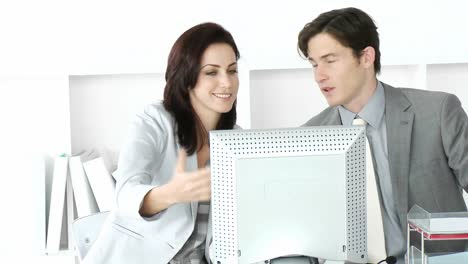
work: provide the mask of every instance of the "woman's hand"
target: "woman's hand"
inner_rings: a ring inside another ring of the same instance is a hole
[[[170,182],[164,185],[155,187],[145,195],[140,211],[140,215],[149,217],[158,213],[177,203],[185,203],[193,201],[209,201],[211,197],[211,174],[209,168],[196,169],[198,170],[186,173],[185,168],[187,155],[185,150],[179,150],[177,161],[174,172],[174,175]]]
[[[179,150],[178,157],[173,178],[168,184],[174,195],[175,203],[182,203],[194,201],[209,201],[211,197],[211,176],[210,169],[208,168],[197,169],[197,170],[190,172],[186,172],[185,170],[187,154],[186,154],[185,150]]]

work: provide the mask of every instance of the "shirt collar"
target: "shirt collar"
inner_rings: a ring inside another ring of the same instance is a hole
[[[351,126],[353,120],[358,116],[367,122],[371,126],[375,128],[379,128],[383,119],[385,108],[385,95],[383,85],[378,80],[376,90],[368,102],[359,113],[354,113],[350,111],[344,107],[340,105],[338,108],[343,125]]]

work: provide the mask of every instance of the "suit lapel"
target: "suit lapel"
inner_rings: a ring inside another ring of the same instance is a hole
[[[395,205],[398,211],[401,226],[406,227],[406,217],[408,210],[408,187],[410,155],[411,151],[411,141],[414,113],[410,111],[411,104],[400,89],[396,89],[388,85],[384,84],[384,88],[386,101],[386,107],[385,111],[387,131],[387,139],[388,155],[393,194]]]
[[[342,122],[341,117],[339,113],[338,107],[334,107],[333,111],[331,111],[329,117],[325,118],[325,123],[321,125],[331,125],[329,126],[338,125],[342,125]]]

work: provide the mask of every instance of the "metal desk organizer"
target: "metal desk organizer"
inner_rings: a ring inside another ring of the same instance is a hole
[[[443,240],[468,240],[468,212],[457,212],[435,213],[429,213],[418,205],[414,205],[408,213],[407,244],[408,264],[429,264],[439,260],[433,260],[426,254],[424,241],[428,240],[430,241]],[[410,232],[418,232],[421,236],[421,249],[411,246],[410,241]],[[439,262],[443,264],[447,262]]]

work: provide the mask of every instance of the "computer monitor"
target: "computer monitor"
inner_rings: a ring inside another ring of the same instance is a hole
[[[211,200],[214,253],[211,257],[217,264],[249,264],[290,255],[304,255],[339,261],[350,261],[363,264],[367,261],[366,224],[365,128],[361,126],[329,126],[280,129],[248,130],[223,130],[210,132],[210,144],[212,187],[212,196]]]

